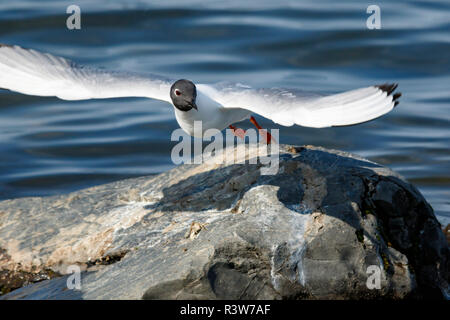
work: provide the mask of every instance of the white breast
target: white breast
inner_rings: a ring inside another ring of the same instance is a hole
[[[174,107],[176,119],[181,128],[187,133],[192,136],[199,137],[201,138],[206,130],[214,128],[221,131],[226,128],[231,124],[241,121],[249,117],[251,113],[250,111],[243,109],[227,109],[222,107],[219,103],[209,97],[210,87],[203,85],[196,85],[197,89],[197,96],[196,103],[199,110],[192,109],[188,111],[181,111]],[[199,121],[201,122],[201,130],[199,130],[194,132],[194,122]]]

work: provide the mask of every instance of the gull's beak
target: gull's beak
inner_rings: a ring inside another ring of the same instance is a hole
[[[192,101],[191,104],[192,108],[194,108],[197,112],[198,110],[198,109],[195,101]]]

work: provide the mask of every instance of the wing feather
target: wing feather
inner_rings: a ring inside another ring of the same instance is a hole
[[[65,100],[76,100],[127,97],[146,97],[171,102],[169,93],[172,80],[154,75],[143,76],[130,73],[108,71],[79,65],[67,59],[31,49],[25,49],[18,46],[0,45],[0,88],[31,95],[44,96],[55,96]]]
[[[237,84],[220,84],[208,89],[208,94],[225,108],[235,108],[246,109],[272,120],[281,125],[290,126],[295,124],[303,126],[320,128],[324,127],[352,125],[372,120],[389,112],[397,105],[401,93],[394,93],[397,84],[386,84],[357,89],[326,96],[288,89],[254,89]]]

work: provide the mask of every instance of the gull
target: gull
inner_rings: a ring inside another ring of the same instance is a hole
[[[186,79],[174,80],[153,74],[143,75],[127,72],[117,72],[80,65],[62,57],[16,46],[0,44],[0,88],[36,96],[55,96],[64,100],[78,100],[129,97],[142,97],[166,101],[173,105],[176,119],[181,128],[191,136],[202,137],[206,130],[213,128],[219,130],[230,128],[236,136],[244,138],[245,131],[234,127],[234,123],[249,119],[269,144],[273,141],[272,137],[258,124],[252,114],[257,114],[283,126],[297,125],[316,128],[354,125],[375,119],[391,111],[397,104],[401,93],[394,93],[398,84],[389,84],[375,85],[331,95],[304,92],[299,90],[276,88],[264,89],[254,88],[238,83],[196,84]],[[194,123],[201,121],[201,130],[195,129]]]

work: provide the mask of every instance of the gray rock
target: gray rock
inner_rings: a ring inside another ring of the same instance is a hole
[[[7,200],[0,203],[0,269],[7,272],[41,272],[51,269],[58,277],[32,284],[3,295],[3,299],[300,299],[360,299],[421,297],[441,298],[448,294],[449,266],[450,256],[448,244],[432,209],[419,192],[396,173],[375,163],[347,153],[315,147],[298,147],[280,146],[279,172],[275,175],[261,175],[262,164],[216,164],[213,158],[200,165],[182,165],[160,175],[120,181],[60,196]],[[67,283],[74,276],[67,270],[72,264],[81,268],[81,289],[67,289]],[[226,153],[236,152],[242,159],[243,145]],[[256,154],[256,145],[249,149],[251,159]],[[366,283],[376,285],[377,274],[380,288],[373,288]]]

